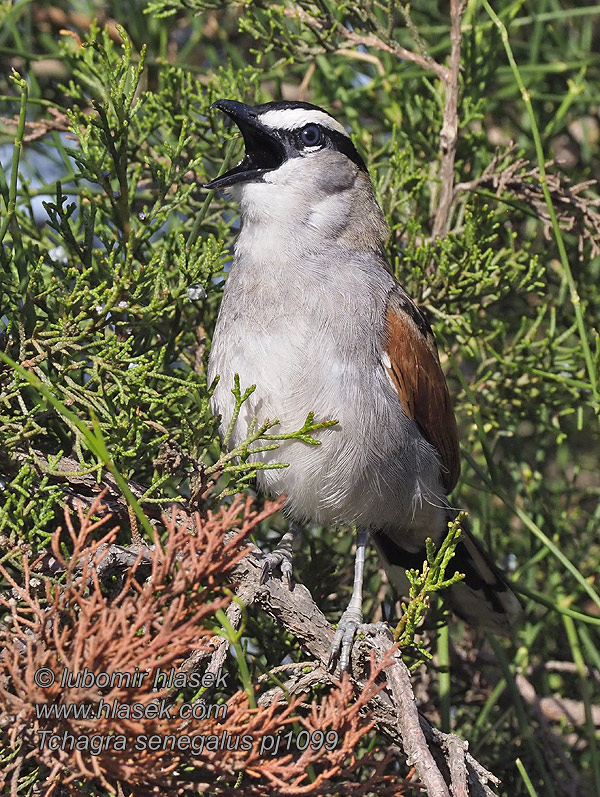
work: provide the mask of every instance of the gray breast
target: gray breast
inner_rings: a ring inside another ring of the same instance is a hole
[[[242,389],[256,383],[256,390],[243,407],[231,438],[231,446],[244,440],[252,420],[278,419],[281,425],[272,431],[292,432],[302,426],[309,412],[314,412],[316,420],[337,419],[338,425],[315,434],[323,443],[318,447],[295,441],[283,441],[278,450],[256,455],[264,463],[286,462],[289,468],[258,472],[259,487],[272,495],[287,493],[287,503],[292,515],[323,523],[354,523],[381,528],[406,528],[431,522],[429,497],[439,494],[439,466],[435,453],[403,411],[381,361],[382,327],[388,296],[395,283],[387,271],[374,262],[376,256],[336,252],[336,269],[323,267],[323,259],[305,257],[293,272],[236,257],[221,306],[209,363],[209,380],[218,373],[221,379],[212,399],[213,412],[222,414],[222,431],[228,427],[234,408],[233,377],[238,372]]]

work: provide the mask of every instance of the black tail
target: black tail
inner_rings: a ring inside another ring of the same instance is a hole
[[[458,616],[475,627],[479,627],[497,634],[508,635],[522,617],[522,606],[506,577],[465,526],[463,520],[461,538],[446,570],[446,578],[459,571],[466,577],[442,593]],[[392,583],[402,593],[406,593],[408,584],[404,572],[408,568],[421,569],[426,556],[425,549],[415,552],[406,551],[384,532],[375,532],[372,538],[383,559]]]

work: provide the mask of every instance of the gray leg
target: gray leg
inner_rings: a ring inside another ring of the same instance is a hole
[[[281,573],[282,577],[290,590],[292,586],[292,542],[300,527],[292,521],[289,524],[289,529],[282,537],[275,549],[264,556],[260,582],[262,585],[275,570],[279,569]]]
[[[328,667],[331,669],[339,653],[339,662],[341,673],[349,669],[351,651],[354,638],[358,626],[362,624],[362,593],[365,556],[369,532],[365,529],[357,529],[357,536],[353,591],[349,604],[341,617],[332,643]]]

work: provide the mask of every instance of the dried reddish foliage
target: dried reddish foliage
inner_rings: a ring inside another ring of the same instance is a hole
[[[374,723],[365,719],[362,711],[382,687],[375,684],[376,680],[385,666],[385,661],[380,667],[372,666],[371,676],[363,691],[357,698],[353,698],[353,688],[349,677],[345,674],[338,688],[334,690],[319,704],[313,702],[307,715],[295,717],[312,739],[317,732],[335,731],[340,739],[338,743],[331,751],[325,747],[315,750],[310,746],[300,754],[290,754],[271,759],[266,758],[250,760],[247,765],[247,773],[269,782],[269,788],[258,788],[251,794],[311,795],[315,794],[390,795],[404,795],[404,784],[399,784],[396,778],[388,776],[385,772],[393,756],[390,751],[384,756],[369,755],[358,761],[355,755],[359,742],[372,727]],[[371,769],[369,776],[358,781],[357,776],[365,765]],[[311,766],[316,778],[311,783],[307,771]],[[281,734],[284,739],[287,729],[282,728]]]
[[[40,716],[40,707],[91,706],[95,709],[102,698],[107,705],[139,705],[142,711],[164,698],[169,689],[152,690],[154,671],[175,669],[196,649],[211,650],[216,611],[231,600],[225,586],[228,574],[244,554],[243,539],[279,504],[268,504],[263,512],[253,510],[250,501],[235,500],[233,505],[205,518],[165,521],[169,534],[164,548],[157,537],[142,570],[142,553],[128,572],[118,595],[107,595],[99,573],[119,528],[113,528],[96,541],[91,539],[110,519],[110,514],[93,521],[101,509],[98,501],[86,514],[79,510],[79,530],[75,530],[69,513],[65,514],[71,552],[67,561],[60,551],[61,529],[54,534],[51,547],[66,571],[60,582],[47,580],[40,591],[26,561],[21,585],[0,565],[0,573],[11,586],[14,598],[0,600],[9,611],[0,633],[0,709],[6,744],[23,746],[0,782],[15,794],[20,774],[41,765],[43,794],[81,794],[81,784],[92,781],[114,793],[120,785],[126,794],[184,794],[235,790],[236,794],[311,794],[334,793],[401,793],[383,773],[388,760],[355,761],[357,742],[372,727],[359,713],[375,691],[375,674],[366,691],[353,704],[351,684],[346,680],[302,718],[298,699],[286,704],[252,709],[242,689],[225,701],[226,711],[200,719],[181,719],[182,698],[171,706],[167,717]],[[308,731],[336,731],[339,739],[333,750],[309,748],[272,755],[260,747],[264,737],[287,734],[296,721]],[[64,671],[80,673],[86,668],[94,675],[150,671],[140,686],[117,682],[104,686],[60,686]],[[45,666],[54,673],[56,681],[45,689],[37,685],[33,675]],[[55,749],[40,745],[44,730],[68,740]],[[146,740],[139,747],[139,736],[160,738],[160,749],[152,749]],[[70,749],[86,738],[90,740],[87,749]],[[124,739],[125,751],[107,740]],[[237,529],[235,538],[225,543],[226,532]],[[312,783],[305,772],[311,765],[316,778]],[[373,768],[367,778],[365,764]],[[356,783],[360,766],[362,783]]]

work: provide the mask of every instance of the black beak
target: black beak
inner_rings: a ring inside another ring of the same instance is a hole
[[[222,189],[243,182],[259,179],[265,173],[277,168],[284,162],[285,152],[283,145],[274,132],[261,125],[255,109],[243,103],[231,100],[219,100],[212,104],[211,108],[217,108],[225,112],[237,125],[243,136],[245,148],[245,157],[237,166],[206,184],[205,187],[211,189]]]

